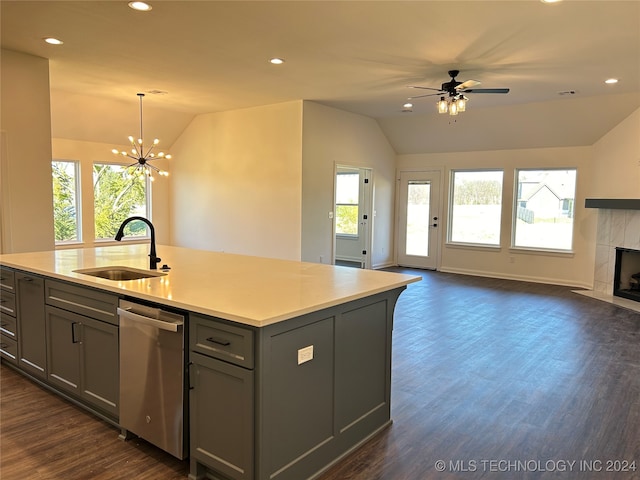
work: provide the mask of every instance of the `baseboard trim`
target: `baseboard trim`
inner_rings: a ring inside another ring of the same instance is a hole
[[[497,272],[492,272],[455,268],[445,267],[441,267],[440,272],[468,275],[491,278],[503,279],[545,284],[558,285],[579,288],[591,289],[593,285],[564,279],[522,275],[514,275]]]

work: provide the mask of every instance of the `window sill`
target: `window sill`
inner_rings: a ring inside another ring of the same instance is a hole
[[[467,243],[458,242],[454,243],[452,242],[448,242],[444,244],[448,248],[454,248],[475,250],[488,251],[494,251],[498,252],[502,250],[502,247],[498,245],[485,244]]]
[[[560,250],[548,249],[529,247],[515,247],[513,246],[508,249],[510,253],[522,254],[535,255],[541,255],[559,257],[573,258],[575,256],[575,252],[572,250]]]

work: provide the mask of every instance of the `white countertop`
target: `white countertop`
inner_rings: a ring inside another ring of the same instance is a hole
[[[120,266],[149,270],[149,244],[126,244],[102,247],[0,255],[0,264],[38,274],[104,290],[148,300],[245,324],[260,327],[329,307],[397,288],[421,280],[419,276],[310,263],[196,250],[162,245],[157,245],[157,255],[163,259],[159,266],[166,264],[171,267],[166,276],[125,281],[114,281],[74,272],[73,270],[106,266]]]

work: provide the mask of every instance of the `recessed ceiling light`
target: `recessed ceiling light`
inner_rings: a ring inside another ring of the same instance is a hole
[[[548,4],[554,3],[558,3],[562,1],[563,0],[539,0],[543,3],[550,3]]]
[[[140,11],[149,11],[153,8],[152,7],[151,5],[141,1],[133,1],[128,3],[129,7],[135,10]]]
[[[44,38],[44,41],[49,44],[54,45],[62,45],[63,43],[63,41],[59,40],[59,39],[51,37],[46,37],[48,38]]]
[[[604,81],[606,82],[604,83],[609,84],[613,84],[618,83],[618,79],[614,78],[610,78]]]
[[[273,58],[269,60],[270,63],[276,65],[280,65],[284,63],[285,61],[284,59],[278,58]]]
[[[406,103],[402,106],[405,108],[409,108],[413,107],[413,104],[411,103]]]

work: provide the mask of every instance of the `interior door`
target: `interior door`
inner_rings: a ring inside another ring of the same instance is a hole
[[[398,264],[402,266],[436,270],[441,238],[439,233],[441,224],[439,203],[440,199],[440,171],[429,171],[427,172],[400,172],[399,199],[399,215],[397,253]]]

